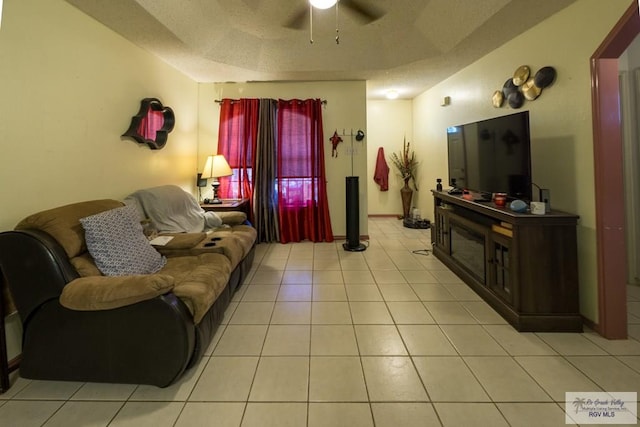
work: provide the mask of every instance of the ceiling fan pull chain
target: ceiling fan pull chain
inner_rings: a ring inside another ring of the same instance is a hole
[[[338,0],[335,5],[336,15],[336,36],[335,41],[336,39],[336,44],[339,44],[339,18],[338,14],[339,10],[339,5],[340,1]]]
[[[313,7],[311,3],[309,3],[309,7],[310,11],[309,15],[310,19],[310,44],[312,44],[314,43],[313,38]]]

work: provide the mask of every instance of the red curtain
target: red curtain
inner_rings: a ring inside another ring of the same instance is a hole
[[[218,154],[223,154],[233,171],[233,176],[219,178],[220,184],[219,194],[221,198],[248,198],[251,206],[249,212],[253,212],[253,174],[255,167],[254,162],[258,129],[259,99],[242,99],[238,100],[222,99],[221,104],[220,119],[218,141]]]
[[[278,199],[278,212],[280,228],[280,239],[281,243],[296,242],[306,239],[315,242],[325,241],[329,242],[333,241],[327,196],[324,157],[322,115],[322,102],[318,99],[279,101],[277,113],[278,130],[277,137],[277,169],[276,180]]]

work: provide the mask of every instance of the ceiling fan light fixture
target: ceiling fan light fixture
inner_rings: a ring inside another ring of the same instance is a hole
[[[309,0],[310,4],[314,7],[318,9],[327,9],[334,6],[336,4],[338,0]]]

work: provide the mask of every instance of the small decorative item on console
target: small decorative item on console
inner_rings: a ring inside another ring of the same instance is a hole
[[[533,200],[530,204],[530,210],[532,214],[539,215],[544,215],[546,212],[546,203],[544,202],[533,202]]]
[[[507,195],[506,193],[495,193],[494,198],[494,202],[496,206],[504,207],[506,205]]]
[[[526,212],[527,208],[527,203],[521,200],[517,199],[511,202],[510,207],[511,210],[518,213],[522,213]]]

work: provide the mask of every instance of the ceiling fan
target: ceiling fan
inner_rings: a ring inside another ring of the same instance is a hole
[[[375,21],[384,16],[385,12],[378,8],[369,4],[365,4],[365,2],[360,0],[307,0],[308,5],[302,6],[283,24],[284,27],[294,29],[302,29],[309,22],[310,6],[325,9],[329,8],[339,3],[340,8],[348,13],[355,19],[365,25]]]

